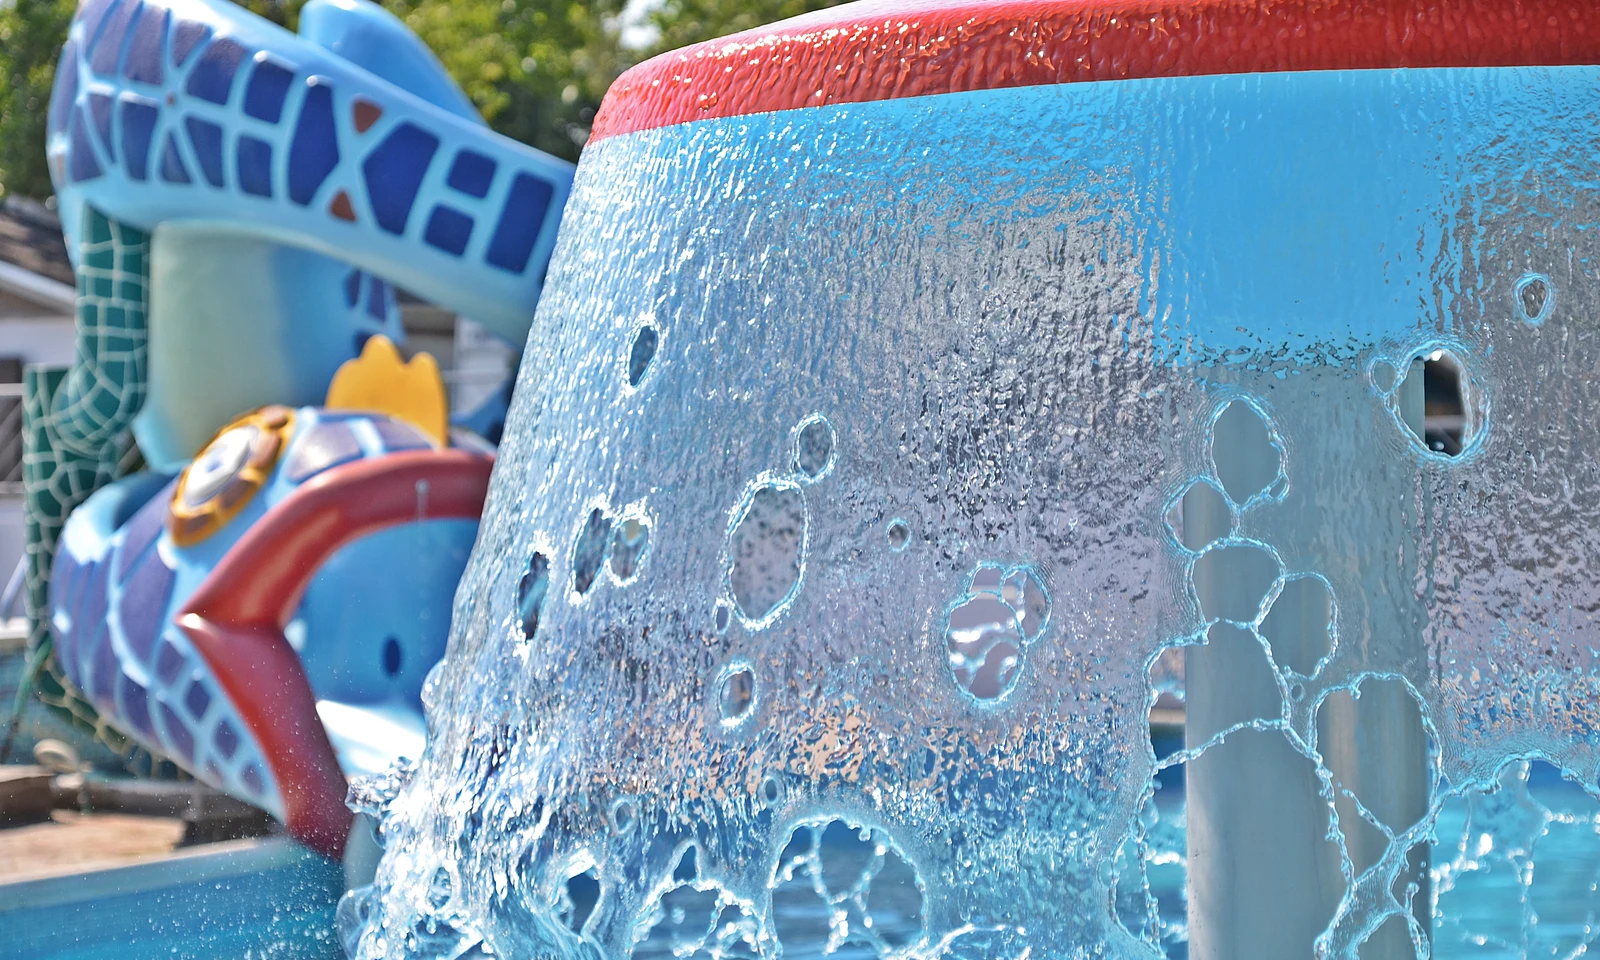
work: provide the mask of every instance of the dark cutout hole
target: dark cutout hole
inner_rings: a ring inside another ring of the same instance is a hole
[[[530,560],[529,567],[519,584],[518,599],[518,611],[524,637],[529,640],[533,640],[539,625],[541,609],[547,593],[548,583],[549,560],[541,553],[535,553]]]
[[[646,324],[636,332],[631,346],[628,363],[628,380],[630,386],[637,387],[643,379],[655,355],[659,341],[659,335],[655,327]]]
[[[381,662],[384,673],[390,677],[396,676],[400,673],[402,665],[402,650],[398,641],[395,637],[391,636],[386,638],[383,644],[381,654]]]
[[[566,920],[569,928],[575,932],[581,932],[592,914],[599,898],[600,888],[594,869],[592,868],[567,879],[566,886]]]
[[[731,621],[731,608],[725,603],[720,603],[716,606],[715,615],[715,625],[716,631],[719,635],[725,633],[729,626]]]
[[[599,508],[595,508],[590,513],[574,545],[573,558],[573,589],[580,594],[587,594],[605,560],[612,526],[612,518]]]
[[[1447,350],[1437,349],[1414,359],[1406,380],[1399,390],[1402,422],[1415,434],[1416,426],[1412,416],[1407,416],[1405,408],[1408,398],[1417,387],[1417,379],[1421,379],[1423,432],[1419,438],[1429,451],[1451,457],[1459,456],[1470,441],[1473,427],[1469,417],[1464,392],[1463,370],[1459,360]]]
[[[721,718],[727,722],[736,721],[748,711],[753,700],[753,673],[749,667],[743,667],[731,672],[724,677],[720,693]]]
[[[1549,299],[1550,288],[1547,280],[1539,275],[1523,278],[1517,289],[1517,301],[1524,320],[1531,323],[1538,323],[1544,319]]]

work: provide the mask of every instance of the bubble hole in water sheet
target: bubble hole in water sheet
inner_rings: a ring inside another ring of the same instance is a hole
[[[1513,296],[1516,312],[1520,319],[1531,325],[1537,326],[1543,323],[1553,311],[1556,300],[1554,285],[1547,275],[1539,273],[1528,273],[1519,278],[1514,287]]]
[[[955,601],[946,613],[944,633],[949,666],[959,686],[978,701],[997,701],[1013,688],[1023,668],[1025,651],[1043,632],[1050,614],[1050,600],[1036,570],[1028,565],[1008,567],[992,563],[981,563],[971,574],[966,592]]]
[[[529,641],[533,640],[538,630],[542,608],[548,593],[549,561],[545,554],[537,552],[531,556],[527,569],[519,582],[517,600],[518,617],[523,639]]]
[[[597,506],[591,510],[574,540],[573,553],[573,590],[581,596],[587,593],[605,562],[610,543],[613,519],[604,508]]]
[[[910,527],[904,519],[896,518],[891,521],[886,529],[886,540],[890,550],[897,553],[902,552],[908,547],[911,535]]]
[[[1252,402],[1236,398],[1225,405],[1212,425],[1211,457],[1216,476],[1227,498],[1238,507],[1245,508],[1260,496],[1281,496],[1283,476],[1283,443],[1274,436],[1266,417]]]
[[[783,848],[770,881],[775,935],[786,957],[855,956],[889,957],[925,940],[925,893],[919,872],[886,832],[836,818],[815,818],[796,824]]]
[[[636,330],[632,339],[627,359],[627,378],[630,388],[637,388],[648,375],[659,346],[660,336],[658,329],[652,324],[646,323]]]
[[[774,622],[796,598],[803,578],[807,540],[808,515],[804,494],[796,483],[779,479],[768,479],[751,485],[737,513],[728,539],[729,587],[736,612],[747,629],[760,629]]]
[[[802,421],[796,428],[793,443],[794,448],[793,463],[798,476],[808,481],[820,480],[833,469],[835,454],[835,431],[830,421],[820,414],[815,414]]]
[[[647,556],[650,540],[651,524],[649,518],[641,513],[623,513],[614,526],[610,551],[610,572],[619,586],[631,583],[637,576]]]
[[[635,942],[631,955],[633,960],[760,960],[772,954],[772,944],[760,925],[753,904],[734,895],[719,882],[700,876],[697,849],[691,844],[684,849],[670,875],[653,889],[642,917],[635,927]]]
[[[1166,528],[1175,543],[1190,553],[1199,553],[1216,541],[1231,535],[1237,526],[1236,512],[1228,497],[1212,480],[1202,478],[1190,482],[1179,496],[1173,500],[1164,515]],[[1226,530],[1209,531],[1207,523],[1185,522],[1185,516],[1192,518],[1202,515],[1208,517],[1228,517]]]
[[[1416,446],[1434,458],[1446,461],[1464,456],[1473,449],[1486,430],[1487,408],[1484,398],[1467,362],[1465,353],[1451,346],[1436,343],[1417,351],[1409,361],[1407,377],[1389,396],[1389,403],[1396,419]],[[1420,393],[1421,433],[1416,422],[1417,410],[1401,409],[1406,406],[1417,407]]]
[[[728,665],[719,675],[716,685],[720,718],[725,727],[740,724],[750,715],[757,695],[754,672],[749,664],[740,662]]]

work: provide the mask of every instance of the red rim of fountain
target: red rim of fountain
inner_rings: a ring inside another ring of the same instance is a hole
[[[1354,69],[1579,65],[1600,62],[1600,23],[1589,0],[1053,0],[909,2],[902,0],[864,0],[664,54],[626,72],[609,90],[595,120],[591,141],[692,121],[826,105],[1048,84],[1184,76]]]

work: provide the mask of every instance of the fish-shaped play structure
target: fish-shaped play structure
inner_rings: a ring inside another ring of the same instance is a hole
[[[443,653],[454,588],[474,539],[492,457],[472,438],[453,448],[437,369],[421,359],[401,365],[394,282],[520,346],[526,335],[572,176],[570,165],[491,132],[426,47],[393,16],[365,0],[310,0],[295,35],[221,0],[85,0],[72,24],[50,106],[48,152],[79,287],[77,358],[71,370],[27,372],[29,600],[35,644],[54,643],[62,697],[209,783],[271,811],[312,847],[337,854],[348,829],[344,779],[421,750],[421,679]]]

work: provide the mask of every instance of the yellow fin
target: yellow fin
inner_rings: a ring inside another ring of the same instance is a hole
[[[448,446],[448,411],[444,386],[436,360],[426,352],[416,354],[409,362],[403,361],[394,343],[383,335],[374,335],[367,340],[359,357],[347,361],[337,370],[329,387],[325,406],[330,409],[384,413],[415,426],[441,446]]]

